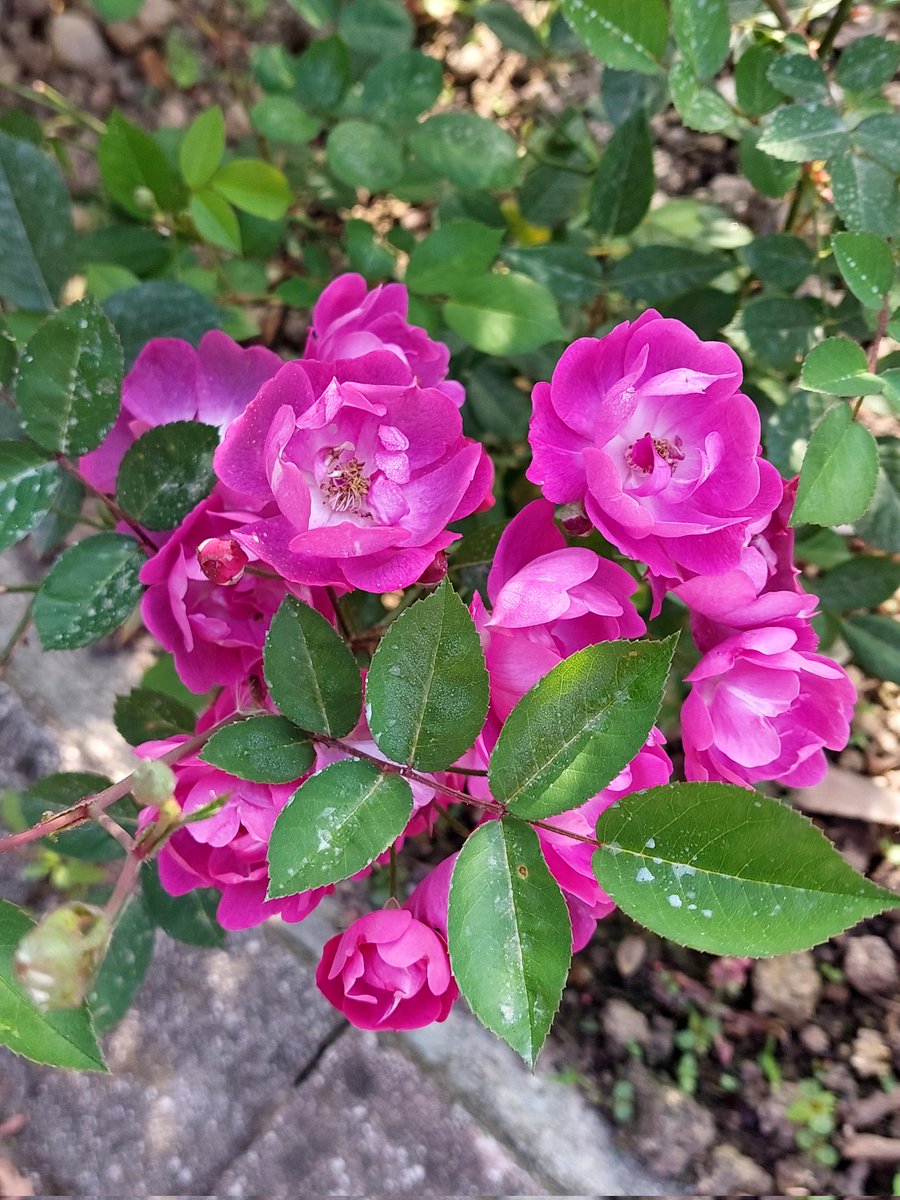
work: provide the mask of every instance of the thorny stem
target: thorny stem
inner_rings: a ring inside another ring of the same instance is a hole
[[[790,32],[794,26],[783,0],[764,0],[765,4],[775,16],[781,26],[786,32]]]
[[[0,679],[6,670],[16,649],[25,636],[31,623],[35,599],[32,595],[20,619],[6,643],[0,652]]]
[[[151,556],[156,554],[158,549],[140,525],[130,519],[113,498],[94,486],[82,473],[65,455],[57,454],[56,459],[60,466],[75,478],[85,489],[89,494],[100,500],[117,521],[125,523],[133,533],[144,550]]]
[[[889,298],[885,295],[879,315],[875,334],[867,354],[867,368],[870,373],[874,373],[877,364],[880,345],[885,333],[890,316],[891,309]],[[852,416],[856,420],[865,397],[860,396],[856,401]]]
[[[851,14],[853,0],[841,0],[819,45],[817,55],[819,59],[824,60],[830,53],[838,33]]]
[[[90,818],[95,819],[109,807],[129,794],[134,778],[134,772],[98,793],[84,798],[77,803],[27,829],[0,839],[0,852],[11,850],[47,836],[70,828]],[[231,723],[245,717],[245,713],[235,713],[163,754],[157,761],[172,765],[203,747],[214,734]]]
[[[104,909],[105,914],[110,921],[114,921],[121,911],[135,889],[138,881],[143,859],[133,854],[129,854],[117,879],[112,893]]]

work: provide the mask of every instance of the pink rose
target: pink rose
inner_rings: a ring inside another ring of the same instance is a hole
[[[232,532],[248,554],[268,564],[287,580],[314,585],[333,585],[379,592],[408,586],[431,565],[437,553],[458,538],[446,526],[491,502],[492,466],[482,446],[463,435],[460,413],[443,392],[409,383],[407,367],[392,353],[382,350],[331,365],[315,362],[286,364],[230,426],[214,461],[219,479],[259,512],[267,505],[266,515]]]
[[[490,612],[476,594],[471,611],[483,643],[491,684],[491,705],[484,737],[492,747],[503,722],[523,695],[543,676],[565,658],[588,645],[602,641],[641,636],[646,627],[630,599],[638,584],[624,569],[584,547],[569,547],[553,520],[553,506],[538,499],[525,507],[509,524],[499,542],[487,583]]]
[[[277,355],[262,347],[243,348],[222,332],[214,331],[204,335],[196,348],[185,341],[173,338],[154,338],[144,347],[124,380],[121,409],[115,425],[101,445],[80,459],[80,468],[88,480],[101,491],[113,493],[122,457],[133,442],[152,427],[177,421],[194,420],[217,427],[221,433],[256,394],[263,382],[272,377],[283,363]]]
[[[583,949],[592,935],[597,922],[614,910],[615,904],[601,887],[593,870],[592,861],[596,847],[589,843],[538,827],[537,832],[545,862],[561,890],[569,908],[573,932],[573,953]],[[595,838],[595,825],[580,808],[547,818],[549,824],[588,838]]]
[[[805,638],[787,623],[739,632],[709,650],[686,679],[693,687],[681,710],[686,777],[690,780],[717,780],[747,786],[766,779],[797,788],[819,782],[827,770],[823,747],[837,750],[846,746],[857,693],[845,671],[833,661],[802,648]],[[776,592],[767,600],[789,594]]]
[[[322,293],[313,310],[310,329],[304,353],[304,359],[332,362],[357,358],[375,351],[386,350],[396,356],[408,369],[408,383],[417,382],[422,387],[440,387],[459,407],[465,399],[461,384],[446,380],[450,352],[443,343],[432,341],[424,330],[407,322],[408,292],[404,285],[396,283],[386,284],[369,291],[363,277],[356,274],[344,274],[333,281]]]
[[[704,653],[738,633],[774,626],[790,629],[795,636],[794,648],[806,651],[816,649],[818,638],[810,622],[818,603],[816,596],[798,590],[780,591],[766,591],[758,595],[753,580],[741,568],[716,577],[696,577],[674,588],[674,593],[690,608],[692,633],[698,649]]]
[[[198,549],[212,539],[219,539],[236,526],[254,519],[254,514],[240,510],[236,497],[219,487],[189,514],[157,553],[144,564],[139,578],[147,587],[142,600],[142,614],[145,625],[165,649],[173,653],[179,676],[190,690],[201,693],[217,685],[232,685],[261,670],[262,645],[271,620],[288,590],[331,619],[333,609],[324,591],[288,585],[281,580],[246,574],[226,587],[210,580],[198,557]]]
[[[357,1027],[370,1030],[409,1030],[445,1020],[459,992],[451,973],[447,948],[439,935],[405,909],[388,909],[361,916],[343,933],[326,942],[316,973],[316,982],[323,995]]]
[[[680,321],[663,318],[652,309],[600,339],[585,338],[574,342],[562,355],[550,384],[538,383],[534,390],[530,440],[535,458],[527,473],[553,503],[581,502],[594,526],[626,555],[647,564],[653,574],[680,580],[693,573],[716,575],[738,566],[752,526],[768,516],[779,502],[783,488],[777,470],[759,456],[760,420],[753,401],[739,392],[742,365],[733,350],[721,343],[704,343]]]
[[[452,873],[458,855],[454,853],[446,858],[421,881],[403,906],[419,921],[438,932],[447,941],[447,920],[449,900],[449,891]]]

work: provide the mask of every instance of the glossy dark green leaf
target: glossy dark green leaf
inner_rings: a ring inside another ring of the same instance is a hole
[[[815,301],[807,298],[784,298],[776,296],[763,296],[748,302],[741,315],[741,322],[750,347],[754,354],[771,366],[786,369],[793,367],[801,356],[806,354],[817,340],[820,321],[820,310]]]
[[[900,43],[872,34],[857,38],[841,51],[836,71],[836,81],[845,90],[858,93],[876,91],[893,78],[900,67]]]
[[[607,145],[602,160],[592,180],[588,209],[591,226],[602,236],[627,234],[638,225],[648,210],[654,189],[654,177],[651,136],[645,113],[641,110],[618,126]]]
[[[598,882],[625,912],[655,932],[684,945],[716,954],[762,956],[788,953],[815,945],[867,917],[896,906],[900,899],[857,874],[809,820],[786,805],[754,791],[720,783],[674,784],[624,796],[601,815],[596,831],[602,846],[593,859]]]
[[[837,396],[848,397],[880,393],[883,386],[882,379],[868,371],[866,354],[859,344],[843,337],[828,338],[814,346],[804,361],[800,378],[801,386],[809,390]]]
[[[866,511],[874,491],[878,470],[877,444],[868,429],[853,420],[850,404],[838,404],[828,412],[812,433],[801,471],[796,503],[791,519],[791,525],[810,524],[833,526],[854,522]]]
[[[571,929],[565,899],[543,860],[537,835],[527,824],[513,818],[483,822],[467,839],[454,866],[449,895],[448,936],[452,971],[472,1012],[489,1029],[504,1040],[533,1068],[560,1002],[571,959]]]
[[[759,149],[759,132],[754,128],[746,129],[739,144],[739,161],[741,170],[753,186],[764,195],[774,199],[782,198],[790,189],[798,183],[800,176],[800,168],[799,164],[779,160]]]
[[[313,41],[297,61],[293,71],[296,96],[304,107],[315,112],[332,112],[338,107],[351,82],[349,48],[337,35]]]
[[[366,696],[369,727],[378,747],[390,759],[426,771],[445,770],[471,747],[484,724],[489,700],[489,682],[479,635],[465,605],[446,580],[432,594],[414,604],[391,624],[374,655],[367,675]]]
[[[264,137],[276,143],[283,143],[289,145],[305,145],[318,136],[322,128],[321,122],[309,114],[291,97],[280,95],[269,95],[258,101],[250,110],[250,118],[255,129]]]
[[[763,135],[759,142],[759,149],[776,158],[799,163],[815,159],[825,159],[842,154],[848,146],[847,128],[840,113],[834,108],[819,101],[808,101],[785,106],[776,110],[765,122]]]
[[[508,188],[516,178],[518,157],[515,142],[497,124],[470,111],[439,113],[416,127],[409,141],[413,151],[422,162],[461,188],[490,190]]]
[[[781,92],[795,100],[810,101],[826,99],[828,92],[828,85],[822,62],[806,53],[787,53],[774,58],[768,69],[768,79]]]
[[[894,237],[900,220],[900,195],[896,171],[885,167],[862,154],[848,153],[835,157],[829,164],[834,205],[849,230],[866,232],[885,237]]]
[[[677,636],[660,641],[610,642],[589,646],[559,663],[522,698],[505,722],[490,762],[491,794],[521,818],[536,819],[573,809],[606,787],[643,746],[658,714]]]
[[[177,337],[196,345],[204,333],[220,327],[223,314],[210,300],[188,285],[170,280],[155,279],[115,293],[102,305],[116,328],[122,341],[126,370],[130,367],[140,351],[147,342],[157,337]]]
[[[488,26],[506,48],[513,50],[529,58],[539,57],[543,52],[543,44],[531,24],[506,0],[489,0],[489,3],[480,4],[475,11],[476,18]]]
[[[799,286],[813,271],[813,249],[803,240],[795,235],[786,233],[777,233],[759,237],[739,249],[739,256],[759,280],[790,290]]]
[[[669,81],[673,103],[684,125],[693,130],[710,133],[727,129],[734,121],[732,110],[722,96],[712,87],[702,83],[693,73],[687,63],[679,61],[672,66],[669,73]]]
[[[438,100],[442,86],[441,63],[417,50],[407,50],[400,53],[388,55],[372,66],[363,78],[360,106],[363,113],[389,130],[397,127],[414,123],[417,116],[426,111]]]
[[[668,36],[668,13],[662,0],[643,0],[638,4],[628,0],[563,0],[562,9],[565,18],[594,56],[605,65],[621,70],[631,70],[648,74],[657,74]]]
[[[25,441],[0,441],[0,551],[7,549],[31,532],[50,510],[60,485],[60,474],[56,463],[47,461],[46,456],[38,449]]]
[[[300,779],[312,766],[314,754],[310,739],[291,722],[280,716],[269,714],[261,714],[225,726],[209,740],[200,755],[203,760],[238,778],[261,783],[286,783]]]
[[[642,299],[652,303],[682,295],[713,280],[729,267],[729,260],[720,254],[707,254],[682,246],[648,245],[637,248],[614,264],[611,274],[612,285],[631,299]]]
[[[114,1028],[126,1013],[143,981],[152,960],[155,944],[156,928],[148,912],[143,894],[139,891],[130,900],[118,918],[107,950],[87,997],[87,1002],[95,1030],[102,1035]]]
[[[148,913],[156,925],[176,941],[208,948],[216,948],[224,945],[226,933],[215,918],[221,893],[211,888],[196,889],[181,896],[172,896],[162,888],[155,866],[149,865],[144,867],[141,877],[143,896]]]
[[[87,538],[66,550],[54,564],[37,593],[34,606],[34,619],[44,650],[69,649],[89,644],[118,628],[139,602],[142,590],[138,576],[145,559],[133,538],[113,533],[100,533]]]
[[[466,219],[447,223],[430,234],[415,246],[409,258],[405,279],[409,289],[424,295],[452,295],[456,289],[468,285],[474,276],[483,275],[493,262],[503,237],[503,231]]]
[[[370,763],[358,760],[343,760],[328,766],[301,785],[276,820],[269,843],[269,899],[288,896],[343,880],[363,869],[388,849],[407,825],[413,810],[413,796],[409,784],[396,773],[384,773]]]
[[[876,678],[900,684],[900,624],[895,617],[876,615],[853,616],[841,623],[841,632],[854,657],[867,673]]]
[[[857,555],[814,580],[814,590],[819,597],[822,606],[836,612],[845,612],[876,607],[895,593],[900,586],[900,564],[891,558]]]
[[[338,20],[338,32],[346,44],[356,54],[369,57],[380,57],[407,49],[412,42],[414,29],[412,18],[404,5],[392,0],[350,0],[341,8]]]
[[[900,553],[900,443],[892,437],[878,439],[879,468],[874,493],[865,514],[854,523],[855,532],[871,546],[892,553]]]
[[[341,738],[349,733],[358,721],[362,706],[362,687],[359,669],[347,645],[324,617],[292,596],[287,596],[273,619],[266,640],[264,654],[264,676],[272,698],[284,716],[305,730]]]
[[[18,943],[35,924],[22,910],[4,900],[0,900],[0,1042],[16,1053],[38,1063],[78,1070],[105,1071],[106,1067],[91,1024],[87,1007],[41,1013],[21,990],[15,976],[13,957]]]
[[[403,172],[403,157],[397,138],[374,123],[349,119],[340,123],[333,128],[328,138],[327,149],[329,167],[339,180],[353,187],[360,187],[372,192],[384,191],[399,181]]]
[[[728,58],[731,26],[726,0],[672,0],[671,6],[675,39],[678,46],[696,77],[703,80],[716,74]]]
[[[777,49],[770,44],[756,43],[749,46],[737,61],[734,74],[737,100],[739,107],[749,116],[760,116],[774,108],[782,102],[782,95],[769,79],[768,70],[777,56]]]
[[[211,426],[191,421],[180,421],[157,426],[145,433],[130,446],[123,457],[117,479],[117,499],[124,511],[148,530],[171,530],[211,491],[214,484],[213,456],[218,444],[218,431]]]
[[[85,298],[51,315],[29,340],[19,365],[16,388],[16,402],[26,430],[31,438],[45,449],[76,457],[96,448],[110,430],[119,412],[123,369],[122,347],[115,329],[105,314],[92,299]]]
[[[456,288],[452,299],[444,305],[443,314],[448,325],[471,345],[487,354],[501,356],[527,352],[564,336],[554,298],[546,288],[525,276],[511,273],[481,275]]]
[[[603,274],[599,261],[579,245],[553,244],[531,247],[509,247],[502,250],[502,258],[514,272],[526,275],[545,287],[562,303],[583,303],[596,298],[602,288]]]
[[[0,297],[23,309],[47,311],[53,307],[71,270],[73,231],[69,196],[59,169],[42,151],[29,143],[0,132],[0,246]]]
[[[853,130],[852,139],[855,147],[895,174],[900,172],[900,112],[881,112],[865,119]]]
[[[843,277],[850,290],[863,305],[872,309],[880,308],[885,294],[891,289],[895,273],[891,247],[885,240],[870,233],[858,232],[840,232],[832,236],[832,245],[836,261]]]
[[[172,696],[143,685],[126,694],[117,696],[114,705],[114,719],[117,730],[129,745],[137,746],[147,741],[165,739],[178,734],[193,734],[197,716],[189,706]]]

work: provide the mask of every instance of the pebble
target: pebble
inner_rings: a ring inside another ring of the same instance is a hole
[[[89,70],[108,65],[110,58],[110,53],[95,24],[86,16],[77,12],[63,12],[53,16],[49,24],[49,42],[54,57],[61,66],[76,70]]]
[[[144,0],[136,19],[139,26],[148,36],[156,37],[164,33],[169,26],[173,23],[178,15],[178,6],[171,0]]]
[[[847,980],[857,991],[865,995],[891,995],[897,988],[900,977],[896,960],[888,944],[881,938],[874,935],[864,935],[850,940],[845,954],[844,969]]]
[[[767,1195],[774,1191],[774,1182],[770,1174],[762,1167],[728,1143],[721,1143],[711,1152],[709,1170],[696,1182],[697,1195],[723,1196],[740,1195]]]
[[[881,1078],[889,1076],[891,1072],[891,1049],[878,1031],[864,1027],[859,1029],[852,1044],[850,1059],[851,1066],[859,1078]]]
[[[822,1057],[828,1053],[830,1046],[829,1038],[825,1032],[819,1025],[809,1024],[803,1027],[799,1035],[800,1042],[811,1055]]]
[[[822,980],[811,952],[804,951],[794,954],[775,958],[758,960],[753,966],[754,1011],[779,1017],[791,1025],[799,1026],[809,1021],[814,1015],[822,990]]]
[[[645,1015],[624,1000],[614,997],[605,1004],[601,1019],[604,1032],[612,1050],[618,1053],[627,1053],[632,1045],[645,1046],[652,1038],[651,1027]]]

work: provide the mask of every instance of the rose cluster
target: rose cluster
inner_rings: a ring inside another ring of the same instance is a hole
[[[451,794],[464,789],[491,814],[485,770],[506,718],[525,693],[557,664],[588,645],[643,636],[646,622],[634,601],[650,588],[652,618],[668,595],[688,609],[699,657],[681,715],[687,779],[810,784],[826,769],[823,749],[845,744],[855,695],[842,668],[815,652],[814,601],[797,584],[789,519],[794,491],[761,456],[759,414],[741,390],[741,362],[726,345],[702,342],[681,323],[649,312],[602,337],[578,340],[563,354],[550,382],[535,386],[529,478],[543,492],[509,522],[499,541],[485,591],[470,603],[490,678],[490,703],[482,732],[457,767],[413,785],[414,811],[403,838],[431,829]],[[407,321],[407,293],[398,283],[368,290],[363,278],[347,274],[326,288],[314,309],[304,356],[287,364],[264,348],[243,349],[221,333],[208,333],[197,348],[171,338],[148,344],[126,379],[121,416],[106,441],[80,463],[96,488],[112,492],[121,458],[135,438],[156,424],[195,419],[219,429],[215,489],[170,535],[152,535],[158,549],[143,567],[143,617],[191,690],[216,696],[197,724],[199,733],[248,706],[269,705],[262,680],[262,646],[274,612],[289,593],[337,626],[336,604],[350,590],[383,593],[442,578],[454,523],[493,504],[491,459],[462,429],[462,385],[448,379],[448,349]],[[290,922],[304,919],[329,888],[268,900],[267,848],[275,820],[301,781],[267,785],[240,780],[190,754],[175,763],[175,801],[184,819],[159,852],[160,881],[173,896],[208,887],[219,892],[218,920],[227,929],[247,928],[275,914]],[[316,981],[326,997],[363,1029],[408,1029],[446,1018],[458,994],[446,947],[451,856],[426,876],[403,905],[362,916],[325,946]],[[538,830],[543,856],[567,903],[576,951],[613,906],[592,870],[590,842],[599,813],[625,794],[668,782],[674,768],[656,727],[636,757],[601,793]],[[350,754],[383,758],[363,720],[339,748],[319,744],[309,775]],[[620,563],[561,533],[555,506],[565,506],[567,528],[599,532],[619,554]],[[187,738],[140,746],[139,753],[153,759]]]

